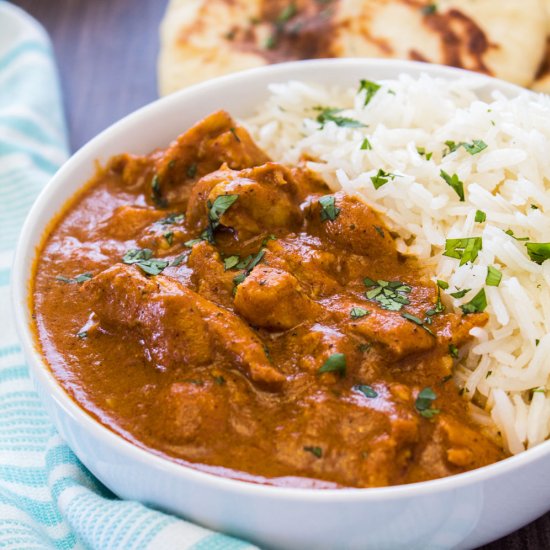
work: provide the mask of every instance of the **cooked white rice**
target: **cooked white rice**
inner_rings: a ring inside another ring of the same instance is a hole
[[[387,225],[400,236],[397,247],[404,253],[413,254],[450,285],[447,294],[465,288],[472,289],[462,299],[447,298],[446,303],[455,307],[470,301],[480,289],[485,288],[490,319],[486,327],[473,329],[474,345],[456,367],[456,379],[468,397],[484,402],[512,454],[538,444],[550,436],[550,260],[539,265],[530,259],[525,244],[504,232],[508,230],[535,243],[550,241],[550,177],[550,98],[526,93],[511,100],[498,93],[482,100],[479,93],[480,79],[470,78],[450,82],[425,76],[416,79],[403,75],[398,80],[386,81],[365,107],[365,92],[357,93],[357,89],[324,88],[297,82],[271,86],[271,97],[246,124],[259,143],[275,160],[295,164],[303,154],[318,159],[308,164],[334,188],[361,196],[384,214]],[[482,236],[482,249],[476,260],[459,267],[459,260],[443,256],[446,239]],[[322,129],[316,119],[319,106],[345,108],[337,115],[360,121],[365,127],[347,128],[328,121]],[[488,147],[473,156],[463,146],[445,156],[446,141],[469,142],[481,139]],[[440,176],[441,169],[451,175],[456,173],[464,183],[465,201],[461,203],[456,192]],[[376,190],[371,180],[380,168],[398,176]],[[503,273],[499,286],[486,286],[487,266],[494,266]],[[486,213],[485,223],[475,222],[476,209]],[[373,149],[360,149],[366,136]],[[417,150],[434,153],[429,160]]]

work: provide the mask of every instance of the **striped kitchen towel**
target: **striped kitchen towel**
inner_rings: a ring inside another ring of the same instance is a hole
[[[49,41],[41,27],[19,8],[0,0],[0,548],[24,550],[89,548],[102,550],[119,549],[175,549],[216,550],[254,548],[246,543],[215,533],[165,514],[151,510],[136,502],[120,501],[96,480],[82,465],[56,432],[33,389],[15,332],[9,294],[10,267],[18,234],[25,216],[37,194],[67,156],[67,145],[57,77]]]

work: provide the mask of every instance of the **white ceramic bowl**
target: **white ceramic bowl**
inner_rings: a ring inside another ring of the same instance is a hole
[[[443,479],[397,487],[366,489],[321,490],[278,488],[222,478],[179,465],[135,446],[104,427],[73,402],[48,369],[35,345],[30,328],[29,299],[29,281],[36,249],[48,223],[67,201],[94,173],[94,160],[104,161],[120,152],[146,153],[157,147],[163,147],[192,124],[212,111],[223,108],[238,117],[247,116],[268,95],[267,84],[295,79],[324,84],[357,85],[359,78],[378,79],[393,78],[403,72],[418,76],[423,72],[452,80],[465,73],[456,69],[403,61],[347,59],[300,62],[269,66],[209,81],[155,102],[120,121],[99,135],[74,155],[58,172],[37,199],[22,230],[13,271],[13,296],[18,330],[35,384],[50,415],[62,435],[83,463],[107,486],[122,498],[137,500],[185,517],[202,525],[251,540],[265,548],[312,549],[356,548],[397,549],[471,548],[495,539],[515,530],[550,509],[550,442],[485,468]],[[486,91],[499,90],[507,96],[517,95],[521,89],[501,81],[485,78]]]

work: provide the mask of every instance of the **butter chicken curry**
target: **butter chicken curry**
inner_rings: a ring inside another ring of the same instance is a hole
[[[468,340],[470,328],[486,323],[486,313],[447,313],[435,285],[414,258],[399,255],[392,236],[375,210],[355,197],[332,191],[303,165],[288,167],[274,162],[256,146],[247,132],[222,111],[203,119],[164,150],[145,156],[120,155],[112,159],[70,204],[44,242],[36,264],[33,309],[40,346],[55,376],[73,398],[109,428],[139,445],[174,460],[226,476],[270,484],[318,487],[371,487],[407,483],[452,475],[503,459],[503,451],[472,419],[451,375],[454,359]]]

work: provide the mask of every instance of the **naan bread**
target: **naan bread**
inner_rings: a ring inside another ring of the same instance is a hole
[[[159,58],[159,91],[164,95],[186,86],[217,76],[240,70],[288,60],[330,57],[392,57],[446,64],[486,73],[525,86],[533,83],[546,54],[546,39],[549,21],[546,10],[550,0],[442,0],[433,4],[420,0],[297,0],[293,2],[278,0],[171,0],[161,27],[161,50]]]

